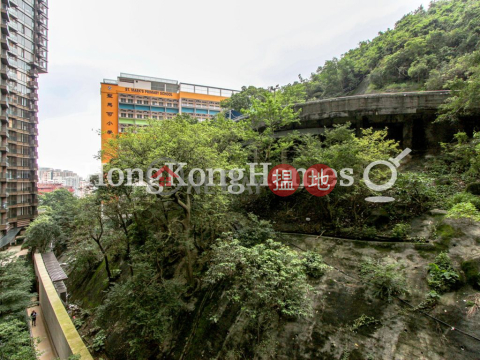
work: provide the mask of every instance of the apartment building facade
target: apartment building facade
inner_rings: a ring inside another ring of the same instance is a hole
[[[0,88],[1,92],[0,105],[0,201],[0,247],[10,238],[15,237],[21,229],[30,223],[37,213],[38,200],[37,193],[37,166],[38,82],[38,75],[47,72],[48,0],[1,0],[1,71]]]
[[[200,121],[212,118],[220,112],[220,102],[238,91],[229,89],[178,82],[173,80],[121,73],[117,80],[111,80],[105,79],[101,84],[101,116],[102,150],[106,141],[120,133],[124,132],[129,126],[146,126],[149,119],[154,120],[171,119],[180,114],[188,114]]]

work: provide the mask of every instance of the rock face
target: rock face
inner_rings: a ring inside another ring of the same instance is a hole
[[[402,264],[406,273],[409,295],[405,297],[413,306],[420,304],[429,290],[426,279],[428,265],[448,241],[456,246],[449,252],[458,271],[463,258],[464,259],[478,256],[477,233],[479,229],[475,226],[453,225],[462,227],[464,233],[458,232],[455,237],[447,234],[445,238],[431,244],[408,244],[404,243],[388,244],[326,240],[312,236],[296,236],[287,240],[302,247],[320,252],[326,262],[338,269],[330,271],[316,286],[316,316],[311,322],[287,324],[279,335],[281,344],[279,359],[340,359],[348,353],[351,359],[478,359],[480,343],[413,310],[397,300],[390,302],[378,299],[373,296],[371,287],[363,284],[357,280],[359,263],[366,257],[384,259]],[[468,284],[455,292],[444,294],[431,314],[439,319],[471,334],[479,335],[477,323],[480,318],[478,314],[468,319],[466,305],[469,295],[476,293]],[[379,324],[362,327],[356,332],[352,332],[350,328],[356,319],[364,315],[378,319]]]
[[[421,313],[414,311],[406,304],[394,298],[391,302],[375,297],[372,286],[361,282],[359,278],[359,269],[362,261],[368,258],[379,259],[387,263],[400,264],[400,271],[404,272],[409,294],[403,297],[414,307],[420,304],[431,289],[427,285],[427,267],[441,251],[448,251],[455,268],[464,276],[461,265],[473,259],[480,259],[480,225],[443,219],[437,215],[436,231],[437,239],[426,244],[406,243],[387,243],[341,240],[310,235],[284,235],[283,241],[296,249],[312,250],[322,254],[325,261],[334,268],[318,280],[311,282],[315,289],[312,299],[314,306],[314,318],[302,321],[285,321],[271,325],[277,330],[270,340],[274,351],[268,356],[259,356],[258,359],[366,359],[391,359],[400,360],[423,359],[433,360],[456,359],[477,359],[480,352],[480,343],[460,333],[458,329],[479,337],[478,323],[480,312],[468,318],[467,313],[469,301],[476,292],[468,282],[464,282],[459,290],[442,295],[437,306],[429,311],[430,315],[450,325],[446,326]],[[185,358],[196,359],[200,354],[206,358],[238,359],[225,346],[227,337],[230,345],[248,344],[252,340],[246,338],[241,319],[234,316],[237,312],[231,309],[230,314],[222,319],[222,324],[213,324],[205,318],[198,331],[198,336],[191,341],[196,345]],[[209,313],[222,306],[222,295],[216,295],[208,305]],[[373,320],[353,331],[351,326],[362,318]]]

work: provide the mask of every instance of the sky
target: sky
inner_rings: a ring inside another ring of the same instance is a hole
[[[48,73],[39,76],[39,166],[72,170],[84,177],[100,170],[100,161],[94,158],[100,148],[100,82],[104,79],[116,79],[120,72],[172,79],[183,82],[237,89],[245,85],[264,87],[280,84],[284,85],[298,80],[298,74],[307,77],[326,61],[334,57],[339,57],[362,41],[374,38],[380,32],[392,27],[405,14],[415,10],[421,5],[427,7],[430,1],[418,0],[298,0],[294,1],[248,0],[163,1],[156,0],[49,0],[49,58]]]

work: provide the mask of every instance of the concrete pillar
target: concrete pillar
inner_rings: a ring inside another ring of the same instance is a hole
[[[363,118],[360,116],[356,116],[355,119],[356,132],[356,136],[359,137],[361,136],[361,131],[363,123]]]
[[[404,149],[408,147],[408,148],[412,148],[413,144],[413,119],[410,117],[405,117],[405,119],[403,123],[403,137],[402,146]]]

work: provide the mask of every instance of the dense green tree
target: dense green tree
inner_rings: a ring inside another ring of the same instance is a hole
[[[371,162],[388,158],[398,152],[398,145],[395,141],[387,139],[387,130],[375,131],[371,129],[362,130],[362,137],[355,136],[355,131],[350,128],[350,123],[325,130],[323,140],[310,136],[302,139],[303,141],[297,145],[293,165],[297,168],[307,169],[314,164],[324,164],[337,171],[338,182],[342,180],[349,183],[346,179],[340,178],[340,170],[345,169],[352,169],[345,173],[353,178],[353,183],[349,186],[342,187],[337,183],[335,190],[321,199],[315,198],[304,190],[297,195],[305,198],[301,200],[310,202],[311,210],[321,216],[325,222],[329,222],[343,229],[347,225],[362,224],[365,220],[364,216],[368,216],[367,205],[364,198],[373,194],[363,183],[363,171]],[[377,166],[370,175],[373,181],[380,183],[385,177],[389,177],[388,170]]]
[[[55,236],[55,242],[54,247],[55,251],[61,251],[65,249],[68,241],[72,236],[75,228],[74,223],[74,219],[78,212],[78,199],[72,193],[65,189],[58,189],[52,192],[44,194],[39,197],[40,201],[40,205],[51,220],[54,224],[52,231]]]
[[[264,100],[265,96],[268,92],[268,90],[262,88],[258,88],[253,86],[248,86],[250,87],[243,86],[240,92],[236,94],[233,94],[230,98],[226,99],[221,102],[221,107],[227,110],[234,110],[238,112],[242,111],[247,110],[251,107],[254,100]]]
[[[455,91],[445,104],[441,107],[440,112],[441,113],[437,120],[439,122],[443,121],[458,122],[462,117],[474,114],[480,112],[480,52],[476,51],[465,59],[470,66],[468,68],[464,73],[459,76],[457,75],[454,79],[447,83],[447,87]]]
[[[219,241],[213,246],[212,263],[206,275],[206,281],[213,284],[223,283],[229,300],[241,306],[236,323],[230,330],[235,333],[235,325],[242,324],[243,332],[251,332],[254,336],[249,346],[257,356],[265,350],[267,340],[270,333],[277,325],[281,318],[308,318],[313,316],[311,297],[312,287],[308,284],[305,269],[305,260],[297,253],[286,246],[272,240],[250,247],[244,247],[238,240],[228,237]],[[222,320],[214,315],[215,321]],[[229,335],[224,343],[229,343]],[[274,354],[276,349],[269,350]]]
[[[33,275],[30,268],[27,267],[22,259],[18,259],[10,252],[0,252],[0,287],[2,290],[0,293],[0,319],[5,319],[15,317],[21,318],[24,311],[31,303],[32,294],[30,292],[32,285]]]
[[[7,321],[0,321],[0,360],[36,360],[40,354],[37,353],[32,345],[32,340],[26,324],[18,319],[14,319]]]
[[[38,250],[39,252],[43,253],[50,249],[62,235],[62,230],[53,217],[49,213],[45,213],[37,217],[30,225],[27,229],[25,235],[26,245],[32,248],[32,251]]]
[[[25,319],[25,311],[32,303],[32,297],[36,295],[30,292],[34,275],[23,259],[15,257],[14,253],[8,252],[0,252],[0,356],[0,360],[36,360],[36,355]]]
[[[249,116],[243,123],[250,123],[253,129],[250,133],[249,140],[250,144],[249,147],[253,149],[257,158],[258,162],[272,162],[279,161],[283,152],[292,147],[294,143],[295,134],[278,138],[274,136],[275,132],[299,121],[298,112],[290,105],[282,105],[281,96],[277,98],[275,94],[267,93],[263,101],[254,99],[250,108],[245,113]]]

